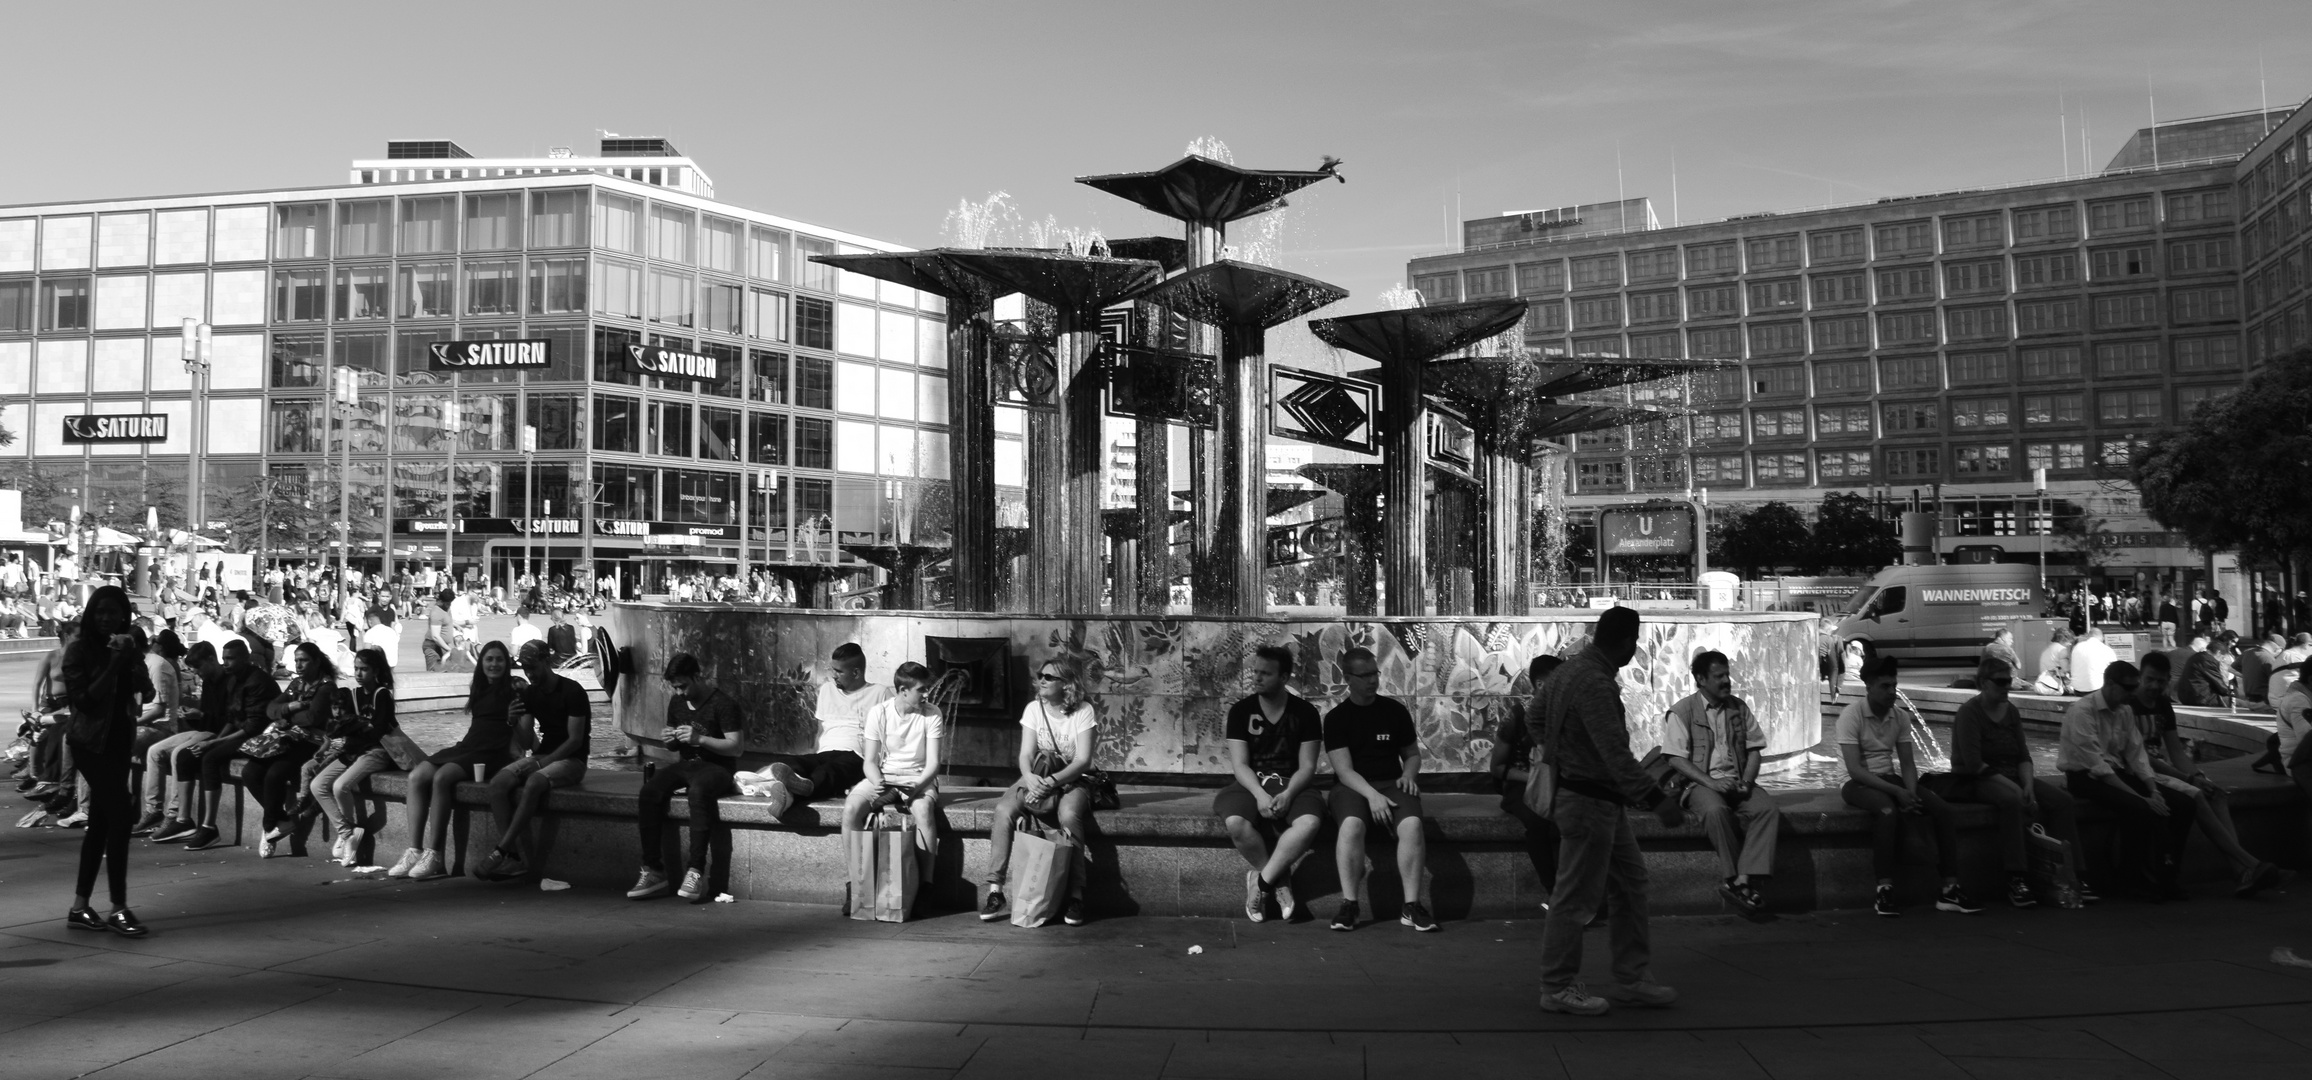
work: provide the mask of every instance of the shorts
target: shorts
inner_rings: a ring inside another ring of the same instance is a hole
[[[1331,815],[1336,822],[1345,822],[1351,819],[1363,821],[1369,828],[1373,823],[1370,806],[1364,796],[1345,785],[1336,785],[1329,794],[1328,801]],[[1375,787],[1391,802],[1394,820],[1417,819],[1425,817],[1421,796],[1404,792],[1395,786],[1395,780]]]
[[[1239,817],[1256,823],[1268,820],[1262,813],[1251,794],[1238,783],[1232,782],[1214,796],[1213,814],[1224,820],[1233,817]],[[1325,805],[1322,797],[1314,790],[1305,788],[1294,797],[1288,808],[1284,820],[1291,821],[1305,816],[1324,817]],[[1286,778],[1272,774],[1264,774],[1260,777],[1264,789],[1272,795],[1285,790]]]

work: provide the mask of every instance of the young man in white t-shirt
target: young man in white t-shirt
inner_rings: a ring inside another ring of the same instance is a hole
[[[1845,802],[1874,816],[1875,914],[1891,918],[1902,914],[1894,892],[1894,878],[1900,850],[1903,815],[1921,815],[1930,822],[1936,842],[1937,871],[1943,883],[1934,905],[1941,911],[1974,914],[1983,909],[1960,889],[1957,866],[1957,838],[1952,809],[1933,791],[1919,785],[1909,709],[1897,710],[1899,669],[1894,657],[1880,656],[1864,672],[1866,698],[1848,705],[1837,721],[1835,739],[1849,777],[1840,792]]]
[[[908,661],[896,668],[893,694],[868,712],[862,731],[864,778],[849,791],[842,817],[847,849],[849,835],[866,830],[869,816],[886,806],[905,806],[916,820],[920,873],[926,883],[932,879],[937,832],[936,798],[944,737],[943,717],[926,701],[924,692],[932,682],[927,667]]]
[[[819,687],[813,712],[820,729],[814,754],[774,754],[760,775],[784,786],[795,803],[845,794],[866,778],[862,760],[865,724],[869,712],[894,696],[891,687],[866,683],[866,658],[857,643],[846,643],[836,648],[831,657],[834,677]]]

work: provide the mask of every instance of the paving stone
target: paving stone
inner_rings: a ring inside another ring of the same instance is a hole
[[[1571,1080],[1598,1080],[1643,1077],[1653,1080],[1736,1080],[1768,1076],[1742,1047],[1723,1044],[1706,1044],[1691,1040],[1683,1042],[1656,1042],[1602,1035],[1595,1039],[1562,1044],[1556,1049],[1565,1074]]]
[[[1059,1076],[1114,1078],[1118,1080],[1157,1080],[1175,1049],[1172,1044],[1160,1042],[1091,1042],[1015,1036],[990,1036],[956,1075],[959,1080],[1018,1080],[1026,1077]]]
[[[1249,1042],[1176,1044],[1163,1067],[1163,1077],[1198,1078],[1202,1080],[1328,1080],[1361,1074],[1364,1068],[1364,1048],[1288,1041],[1280,1045]]]
[[[1914,1042],[1889,1042],[1877,1045],[1849,1042],[1826,1045],[1817,1040],[1812,1046],[1783,1039],[1742,1039],[1741,1045],[1772,1080],[1853,1080],[1859,1076],[1877,1080],[1969,1080],[1969,1074],[1940,1053]]]
[[[1954,1056],[1951,1060],[1976,1080],[2167,1080],[2169,1074],[2156,1066],[2136,1059],[2016,1058]]]
[[[984,1040],[948,1034],[911,1033],[848,1028],[831,1032],[811,1032],[800,1035],[771,1055],[772,1060],[873,1065],[892,1065],[953,1070],[961,1068],[983,1044]]]

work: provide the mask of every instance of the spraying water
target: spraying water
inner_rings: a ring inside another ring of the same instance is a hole
[[[1384,309],[1391,310],[1403,310],[1424,306],[1426,302],[1424,296],[1418,290],[1405,287],[1402,283],[1397,283],[1379,294],[1377,298]]]
[[[1008,193],[997,190],[978,202],[962,198],[956,207],[947,213],[940,231],[945,245],[958,248],[979,249],[1006,245],[1020,232],[1020,215],[1009,199]]]
[[[1897,705],[1909,714],[1908,728],[1913,742],[1917,769],[1921,774],[1932,771],[1947,771],[1950,763],[1948,755],[1916,707],[1898,686],[1896,693]]]

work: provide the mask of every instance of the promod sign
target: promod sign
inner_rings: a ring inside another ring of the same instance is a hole
[[[659,347],[628,345],[628,352],[633,370],[664,378],[682,379],[699,382],[721,382],[725,380],[720,358]]]
[[[162,442],[168,438],[168,417],[163,414],[113,414],[109,415],[67,415],[62,418],[63,440],[66,444],[134,443]]]
[[[544,369],[551,365],[551,341],[546,339],[500,339],[502,340],[440,342],[429,345],[431,370],[439,371],[521,369]]]

